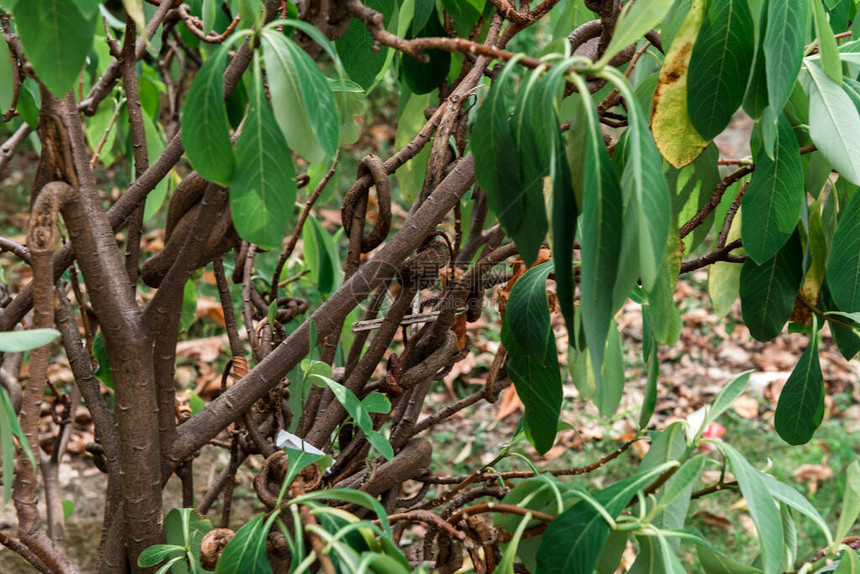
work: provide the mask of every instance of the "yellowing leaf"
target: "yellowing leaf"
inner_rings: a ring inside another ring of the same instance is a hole
[[[138,32],[144,32],[146,25],[143,7],[143,0],[122,0],[127,13],[131,19],[135,22]]]
[[[709,142],[700,136],[689,120],[687,104],[687,73],[693,46],[702,23],[706,6],[705,0],[695,0],[687,16],[681,25],[664,60],[653,99],[652,126],[653,135],[661,155],[674,167],[679,168],[689,164],[699,156]]]

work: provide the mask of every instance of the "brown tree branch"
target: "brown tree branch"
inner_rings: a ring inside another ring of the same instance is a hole
[[[52,328],[54,324],[54,288],[52,274],[52,263],[53,251],[58,240],[57,215],[62,206],[77,199],[75,191],[65,182],[51,182],[43,188],[34,201],[28,233],[28,244],[31,252],[34,283],[34,328]],[[18,535],[23,543],[35,554],[42,563],[53,571],[67,573],[80,572],[78,568],[46,534],[43,529],[38,507],[37,481],[34,466],[29,457],[20,452],[16,458],[16,471],[13,484],[13,499],[18,519]],[[44,345],[30,352],[29,377],[23,386],[21,406],[19,417],[21,430],[26,437],[32,456],[40,457],[39,426],[43,398],[51,352],[51,345]]]
[[[384,280],[386,269],[404,260],[445,215],[474,182],[474,161],[471,155],[466,155],[418,210],[405,222],[403,227],[408,233],[398,233],[344,285],[337,291],[306,321],[247,375],[179,428],[173,452],[169,456],[172,466],[177,464],[212,438],[227,424],[243,413],[281,380],[309,351],[309,329],[311,319],[316,323],[320,340],[329,334],[334,326],[343,320],[359,301],[368,295]]]
[[[136,73],[136,25],[131,17],[127,15],[121,58],[122,77],[128,115],[134,163],[135,180],[145,172],[149,165],[146,135]],[[125,256],[125,266],[132,292],[134,293],[139,273],[140,244],[143,222],[145,201],[136,207],[129,220]]]

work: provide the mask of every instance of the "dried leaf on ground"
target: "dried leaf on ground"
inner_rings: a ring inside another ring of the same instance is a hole
[[[751,419],[757,418],[759,413],[759,404],[758,400],[747,395],[741,395],[733,404],[733,408],[742,418]]]
[[[802,464],[793,472],[795,479],[799,482],[805,482],[809,483],[809,493],[814,494],[817,490],[820,482],[830,480],[833,476],[833,472],[828,466],[819,464]]]
[[[524,406],[514,387],[509,385],[504,391],[501,399],[499,403],[499,408],[494,420],[500,421],[517,411]]]

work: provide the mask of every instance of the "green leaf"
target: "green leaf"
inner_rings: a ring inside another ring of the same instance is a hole
[[[0,43],[0,111],[4,112],[10,109],[13,99],[13,91],[15,83],[15,77],[18,73],[17,68],[13,70],[12,56],[5,41]]]
[[[548,160],[548,146],[544,145],[549,126],[543,126],[544,115],[532,112],[541,105],[539,89],[541,70],[537,70],[530,75],[527,82],[519,91],[513,118],[513,126],[518,164],[522,188],[518,192],[521,209],[518,225],[507,230],[517,246],[526,264],[531,265],[535,262],[542,243],[545,239],[548,227],[544,195],[544,179],[547,174]]]
[[[845,178],[855,184],[860,183],[860,166],[856,158],[860,157],[860,114],[848,94],[819,67],[814,62],[806,61],[807,74],[801,74],[801,82],[809,98],[809,134],[815,144],[834,168]]]
[[[395,147],[400,149],[411,142],[415,134],[422,129],[426,122],[423,111],[431,104],[433,94],[416,95],[411,93],[407,88],[400,92],[398,105],[397,128],[395,136]],[[426,174],[426,169],[432,146],[426,145],[413,159],[405,163],[396,173],[396,179],[399,185],[401,194],[409,203],[413,202],[418,193],[423,187]],[[477,176],[478,170],[478,156],[480,152],[476,151],[479,146],[478,137],[482,132],[474,129],[471,144],[476,165],[475,170]],[[496,208],[496,198],[487,193],[491,208]]]
[[[610,532],[608,539],[604,545],[595,567],[596,574],[614,574],[618,568],[623,555],[626,549],[629,536],[625,531],[614,530]]]
[[[75,3],[85,18],[89,18],[98,12],[100,3],[98,0],[75,0]],[[7,5],[13,5],[15,2],[15,0],[10,0]]]
[[[707,461],[706,455],[697,455],[684,463],[675,473],[666,485],[663,494],[658,501],[660,505],[667,506],[686,491],[691,490],[695,481],[699,479]],[[687,499],[690,496],[688,492]]]
[[[625,379],[623,350],[616,323],[613,319],[610,325],[604,357],[601,382],[597,389],[597,405],[601,414],[605,417],[612,417],[619,406],[623,394]]]
[[[802,63],[808,12],[808,5],[805,1],[787,0],[769,0],[767,12],[767,29],[765,34],[763,47],[766,54],[765,61],[767,85],[769,104],[776,113],[780,112],[789,98],[793,89]]]
[[[27,77],[22,84],[19,92],[18,111],[24,121],[33,129],[37,129],[39,120],[39,110],[41,106],[41,95],[37,83],[32,78]]]
[[[774,502],[773,497],[764,480],[765,475],[755,468],[737,451],[729,445],[722,443],[720,448],[729,460],[733,471],[738,481],[741,490],[756,528],[761,549],[762,564],[765,574],[775,574],[779,571],[783,541],[783,528],[778,508]]]
[[[743,101],[743,107],[752,119],[759,120],[768,106],[768,81],[766,69],[766,55],[764,46],[767,25],[769,4],[768,0],[762,0],[759,10],[757,26],[757,38],[755,54],[751,67],[751,71]]]
[[[74,511],[75,507],[75,503],[73,501],[66,499],[61,500],[61,504],[63,511],[63,519],[65,523],[70,518]]]
[[[719,317],[725,317],[731,310],[739,295],[740,276],[742,265],[728,262],[717,262],[708,268],[708,292],[714,312]]]
[[[676,460],[682,456],[687,447],[687,442],[684,435],[684,425],[681,421],[677,421],[670,424],[652,440],[650,448],[641,462],[639,468],[640,472],[652,469],[658,466],[671,461]]]
[[[501,225],[509,234],[519,226],[524,208],[521,191],[522,187],[518,167],[516,144],[509,119],[511,104],[506,92],[513,67],[508,65],[501,73],[478,110],[475,120],[471,145],[475,163],[475,174],[478,184],[485,190],[489,204],[497,216]]]
[[[629,45],[636,42],[652,29],[658,26],[673,4],[673,0],[653,0],[645,2],[627,4],[618,16],[617,22],[610,43],[596,66],[602,67],[608,64],[613,57]]]
[[[282,484],[281,498],[286,491],[286,489],[300,472],[312,464],[319,463],[325,458],[331,458],[327,456],[315,454],[301,450],[285,447],[288,457],[288,470]],[[302,447],[304,448],[311,445],[302,441]],[[279,441],[277,444],[282,445]]]
[[[813,328],[809,344],[793,370],[780,395],[774,418],[774,427],[782,439],[792,445],[806,444],[821,423],[824,412],[824,382],[819,363],[817,321],[813,318]]]
[[[373,422],[369,414],[355,394],[344,386],[323,375],[312,374],[307,377],[319,386],[327,386],[353,419],[356,425],[366,437],[371,444],[375,448],[390,461],[393,457],[393,450],[387,439],[373,429]]]
[[[240,528],[224,549],[217,563],[216,574],[231,574],[239,572],[243,574],[271,574],[272,570],[266,554],[266,544],[269,528],[279,513],[275,512],[267,520],[264,514],[256,516]]]
[[[551,329],[547,330],[545,346],[549,352],[539,361],[535,359],[520,345],[507,324],[503,324],[501,338],[509,354],[508,365],[508,373],[525,407],[525,412],[523,417],[526,434],[537,451],[543,454],[551,448],[555,439],[562,400],[562,383],[555,345],[555,339]]]
[[[572,381],[578,392],[582,400],[588,400],[592,398],[597,389],[594,377],[594,371],[591,365],[588,350],[579,351],[573,346],[568,346],[568,368],[570,372]],[[582,317],[578,313],[577,317]]]
[[[651,352],[647,364],[647,376],[642,407],[639,418],[639,428],[643,429],[648,426],[656,406],[657,394],[657,385],[660,366],[656,342],[652,342]]]
[[[455,26],[455,31],[467,34],[476,23],[481,16],[483,5],[482,0],[442,0],[442,5],[446,11],[450,14]]]
[[[4,332],[0,332],[0,352],[9,352],[14,353],[32,350],[50,343],[61,335],[58,331],[54,329],[43,328],[45,329],[34,329]]]
[[[621,185],[626,204],[624,232],[631,228],[630,218],[635,217],[637,233],[635,242],[638,246],[638,270],[645,291],[650,291],[656,283],[668,239],[672,208],[666,179],[663,173],[663,162],[646,122],[645,116],[626,80],[620,73],[610,72],[610,77],[628,101],[629,119],[629,128],[626,133],[624,152],[625,160],[621,180]],[[651,6],[660,2],[642,3]]]
[[[697,551],[698,557],[706,574],[757,574],[762,573],[760,569],[745,565],[730,558],[718,550],[709,545],[697,545]]]
[[[193,324],[196,318],[196,313],[198,298],[197,288],[195,282],[190,279],[185,284],[183,291],[183,297],[181,317],[180,318],[179,331],[184,332]]]
[[[792,565],[796,562],[798,542],[797,541],[797,527],[790,508],[785,505],[780,505],[779,507],[783,530],[783,536],[784,538],[780,572],[784,571],[786,567]]]
[[[805,198],[803,170],[798,144],[788,119],[781,113],[778,120],[778,137],[773,160],[768,156],[763,146],[758,152],[755,169],[748,189],[743,197],[742,237],[745,250],[754,261],[761,263],[773,257],[791,236],[799,219]]]
[[[376,430],[372,430],[365,435],[368,441],[374,449],[384,456],[387,460],[391,461],[394,456],[393,448],[387,438],[377,431]]]
[[[721,181],[720,169],[718,164],[719,152],[715,144],[711,143],[702,152],[690,165],[678,170],[670,168],[666,174],[667,181],[670,189],[673,193],[673,210],[678,222],[682,224],[692,218],[703,206],[709,202],[715,188]],[[683,239],[685,253],[689,253],[696,249],[705,239],[712,227],[716,218],[716,214],[712,212],[695,230]],[[729,205],[734,197],[727,199]],[[729,189],[724,196],[728,194]]]
[[[0,475],[2,475],[3,489],[3,506],[7,504],[11,496],[13,483],[14,480],[13,475],[15,467],[15,453],[16,447],[13,438],[15,434],[12,427],[18,427],[18,433],[20,429],[17,418],[4,388],[0,387],[0,400],[3,408],[0,408]]]
[[[655,340],[662,344],[674,344],[678,339],[682,325],[680,311],[674,301],[674,294],[678,279],[681,263],[681,241],[678,233],[673,231],[669,234],[667,247],[663,259],[661,270],[653,289],[648,295],[648,315]]]
[[[537,561],[539,574],[563,573],[572,574],[592,574],[602,548],[610,533],[610,526],[600,512],[591,504],[585,501],[581,501],[558,516],[547,528],[542,538]],[[668,463],[634,475],[615,483],[594,495],[594,501],[603,507],[606,513],[613,518],[622,512],[637,491],[643,489],[657,477],[677,463]]]
[[[451,65],[452,58],[449,52],[438,50],[429,50],[424,52],[429,58],[429,62],[425,63],[406,55],[401,56],[400,69],[402,79],[412,92],[416,94],[424,94],[433,91],[446,79]],[[426,25],[420,29],[416,28],[414,20],[408,38],[435,37],[447,35],[434,9],[428,18]]]
[[[755,51],[755,30],[753,18],[747,0],[725,0],[710,3],[691,54],[688,75],[688,113],[693,126],[704,139],[710,140],[723,131],[742,102]]]
[[[182,125],[182,140],[189,159],[196,171],[207,180],[226,186],[230,185],[235,165],[234,155],[229,133],[229,125],[224,98],[223,74],[226,68],[226,46],[222,46],[207,60],[198,72],[191,85],[183,108]]]
[[[552,239],[551,243],[556,270],[556,290],[560,308],[569,334],[573,332],[574,314],[574,298],[575,284],[573,266],[573,251],[577,229],[578,209],[575,197],[571,173],[566,157],[564,140],[559,124],[557,112],[563,96],[563,73],[567,66],[562,62],[547,73],[546,77],[542,83],[540,103],[532,108],[533,118],[543,126],[541,132],[549,141],[548,149],[549,174],[552,185],[552,206],[548,213],[551,220]]]
[[[852,549],[847,549],[841,553],[841,557],[838,563],[838,567],[834,570],[834,574],[857,574],[860,570],[860,558],[857,557],[857,553]]]
[[[345,70],[350,78],[366,89],[371,87],[380,73],[385,67],[391,49],[383,46],[378,51],[374,51],[374,40],[364,23],[356,18],[352,18],[345,34],[336,40],[337,51]],[[395,2],[391,0],[367,0],[364,4],[369,8],[383,14],[383,27],[389,27],[391,17],[395,12]]]
[[[435,9],[435,0],[415,0],[414,5],[414,9],[412,17],[412,25],[413,29],[418,30],[424,29],[431,15]]]
[[[117,108],[117,103],[111,98],[102,101],[94,115],[86,120],[86,138],[90,148],[94,150],[98,148],[100,141],[104,137],[105,141],[102,147],[99,157],[102,164],[106,167],[110,167],[115,158],[112,152],[118,131],[115,121],[112,125],[111,120]]]
[[[103,333],[100,331],[93,340],[93,354],[95,359],[99,366],[94,373],[95,377],[109,388],[113,390],[114,386],[113,379],[105,344]]]
[[[189,405],[191,409],[192,415],[196,414],[204,409],[206,405],[202,398],[194,392],[192,390],[189,401]]]
[[[12,472],[14,468],[14,463],[7,463],[6,457],[13,458],[15,451],[15,447],[12,437],[16,437],[20,446],[32,465],[37,465],[34,455],[29,446],[29,439],[24,434],[19,425],[16,413],[5,390],[0,387],[0,447],[4,456],[0,460],[3,464],[2,469],[4,481],[4,505],[8,500],[9,491],[5,490],[13,485]]]
[[[207,34],[213,30],[217,14],[219,10],[219,4],[218,0],[201,0],[202,4],[201,8],[202,12],[202,33]]]
[[[279,247],[287,225],[293,212],[297,193],[295,171],[287,145],[266,99],[260,75],[255,72],[255,81],[249,96],[249,106],[243,129],[236,147],[236,168],[230,188],[230,205],[236,230],[242,238],[265,249],[275,249]]]
[[[239,25],[240,29],[250,29],[255,23],[260,12],[261,0],[239,0],[238,5],[238,9],[240,17]]]
[[[555,350],[554,337],[549,337],[551,330],[549,308],[547,302],[546,282],[549,274],[554,271],[554,262],[548,261],[529,270],[517,280],[511,291],[506,308],[505,322],[521,347],[535,360],[542,364],[551,347]]]
[[[363,89],[357,83],[350,81],[341,82],[331,78],[327,80],[333,92],[338,110],[340,125],[340,145],[351,145],[356,143],[362,134],[367,112],[368,102]],[[328,162],[322,162],[312,165],[317,166],[328,167]],[[316,188],[314,183],[308,185],[308,190]],[[309,175],[313,175],[309,167]],[[326,169],[320,177],[325,173]]]
[[[641,142],[635,143],[636,137],[631,137],[631,161],[625,165],[622,181],[624,187],[625,180],[634,179],[634,189],[638,204],[638,224],[639,266],[643,287],[649,291],[657,282],[670,233],[671,213],[671,205],[665,178],[662,173],[662,159],[658,152],[642,115],[638,116],[639,125],[636,133]],[[637,159],[634,150],[641,145],[641,156]],[[631,103],[630,108],[635,107],[636,103]]]
[[[672,562],[667,563],[664,557],[664,541],[663,537],[656,535],[649,536],[641,535],[636,537],[638,545],[638,552],[635,561],[628,571],[628,574],[676,574]]]
[[[526,514],[521,520],[515,531],[513,536],[504,551],[501,561],[499,562],[495,571],[500,574],[514,574],[514,561],[516,557],[521,537],[525,529],[531,518],[531,514]]]
[[[369,413],[390,413],[392,406],[390,400],[382,393],[374,391],[369,394],[363,399],[361,401],[363,408]]]
[[[748,382],[752,371],[747,371],[731,379],[715,398],[709,407],[703,427],[706,428],[710,423],[715,421],[720,415],[730,408],[733,403],[745,392],[748,386]]]
[[[852,313],[860,311],[860,257],[856,254],[860,253],[860,193],[855,192],[841,214],[838,226],[832,240],[830,252],[827,263],[827,280],[832,298],[838,307],[840,311]]]
[[[169,558],[172,558],[185,555],[185,550],[183,546],[178,546],[171,544],[158,544],[149,547],[142,551],[138,556],[137,565],[141,567],[152,567]]]
[[[86,58],[92,46],[95,30],[95,17],[86,18],[73,2],[58,0],[29,0],[16,3],[12,10],[20,40],[26,55],[43,84],[57,97],[62,99],[71,87],[76,83],[85,63]]]
[[[761,477],[764,481],[766,487],[774,499],[811,519],[826,537],[828,546],[832,543],[833,539],[830,533],[826,522],[812,504],[794,488],[777,480],[769,475],[762,473]]]
[[[821,0],[809,0],[813,6],[814,25],[817,40],[818,40],[822,66],[827,75],[837,84],[842,85],[842,67],[840,59],[838,46],[832,30],[830,26]]]
[[[622,246],[621,239],[623,201],[621,188],[616,171],[609,157],[595,116],[591,98],[583,80],[578,76],[574,76],[580,91],[585,117],[577,120],[587,130],[585,151],[568,146],[568,156],[572,174],[583,174],[583,180],[573,182],[583,188],[583,217],[581,227],[581,311],[583,315],[583,325],[598,389],[601,385],[600,375],[607,336],[615,309],[610,295],[614,292]]]
[[[790,316],[794,306],[794,301],[803,279],[802,264],[802,253],[799,236],[796,232],[783,247],[770,259],[758,266],[751,258],[744,262],[741,272],[740,283],[740,293],[743,319],[753,337],[761,341],[769,341],[777,336]]]
[[[851,360],[860,350],[860,334],[849,328],[830,321],[829,326],[840,352],[847,360]],[[828,282],[825,280],[821,294],[820,302],[822,310],[830,313],[839,312],[832,300],[832,296]]]
[[[834,540],[841,541],[848,533],[860,514],[860,465],[856,460],[851,463],[847,470],[845,485],[845,489],[843,497],[839,520],[835,533]]]
[[[270,29],[265,29],[261,38],[274,115],[290,148],[300,154],[311,164],[321,160],[323,155],[335,156],[339,141],[339,120],[333,95],[324,74],[313,60],[291,40],[282,34]]]
[[[672,548],[670,543],[665,536],[658,535],[657,539],[659,546],[661,559],[667,574],[685,574],[686,571],[676,553]]]
[[[312,280],[318,290],[324,294],[329,294],[339,285],[340,267],[340,261],[335,244],[330,235],[316,218],[311,217],[307,220],[302,232],[304,253],[306,262],[311,271]]]
[[[295,504],[302,504],[312,500],[327,500],[331,499],[338,500],[361,506],[374,511],[386,536],[391,537],[392,534],[387,512],[377,499],[365,492],[352,489],[343,489],[334,488],[307,493],[290,501]]]
[[[142,116],[147,143],[147,154],[149,165],[152,165],[159,157],[162,153],[165,147],[163,136],[159,127],[145,112]],[[151,219],[162,207],[168,191],[168,187],[169,177],[164,177],[147,196],[145,206],[144,221]],[[115,139],[116,130],[112,128],[111,133],[113,133]]]

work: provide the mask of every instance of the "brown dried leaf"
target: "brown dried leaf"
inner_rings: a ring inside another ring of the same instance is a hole
[[[809,493],[814,494],[817,490],[819,482],[827,481],[833,477],[833,472],[827,465],[813,464],[803,464],[798,467],[793,474],[795,478],[798,482],[809,482]]]
[[[759,413],[759,403],[757,399],[746,395],[741,395],[733,404],[733,408],[742,418],[751,419],[757,418]]]
[[[196,359],[206,363],[210,363],[216,361],[221,353],[226,350],[221,336],[210,337],[179,342],[176,348],[176,353],[177,357],[182,357]]]
[[[195,318],[208,317],[222,327],[226,327],[223,308],[220,303],[211,297],[202,296],[198,298]]]
[[[466,347],[467,337],[466,333],[467,323],[467,319],[465,314],[460,314],[455,317],[454,323],[451,328],[451,329],[457,337],[457,350],[460,351]]]
[[[504,419],[515,412],[524,407],[522,402],[518,395],[514,386],[509,386],[504,391],[500,402],[499,403],[499,409],[495,417],[496,420],[499,421]]]

